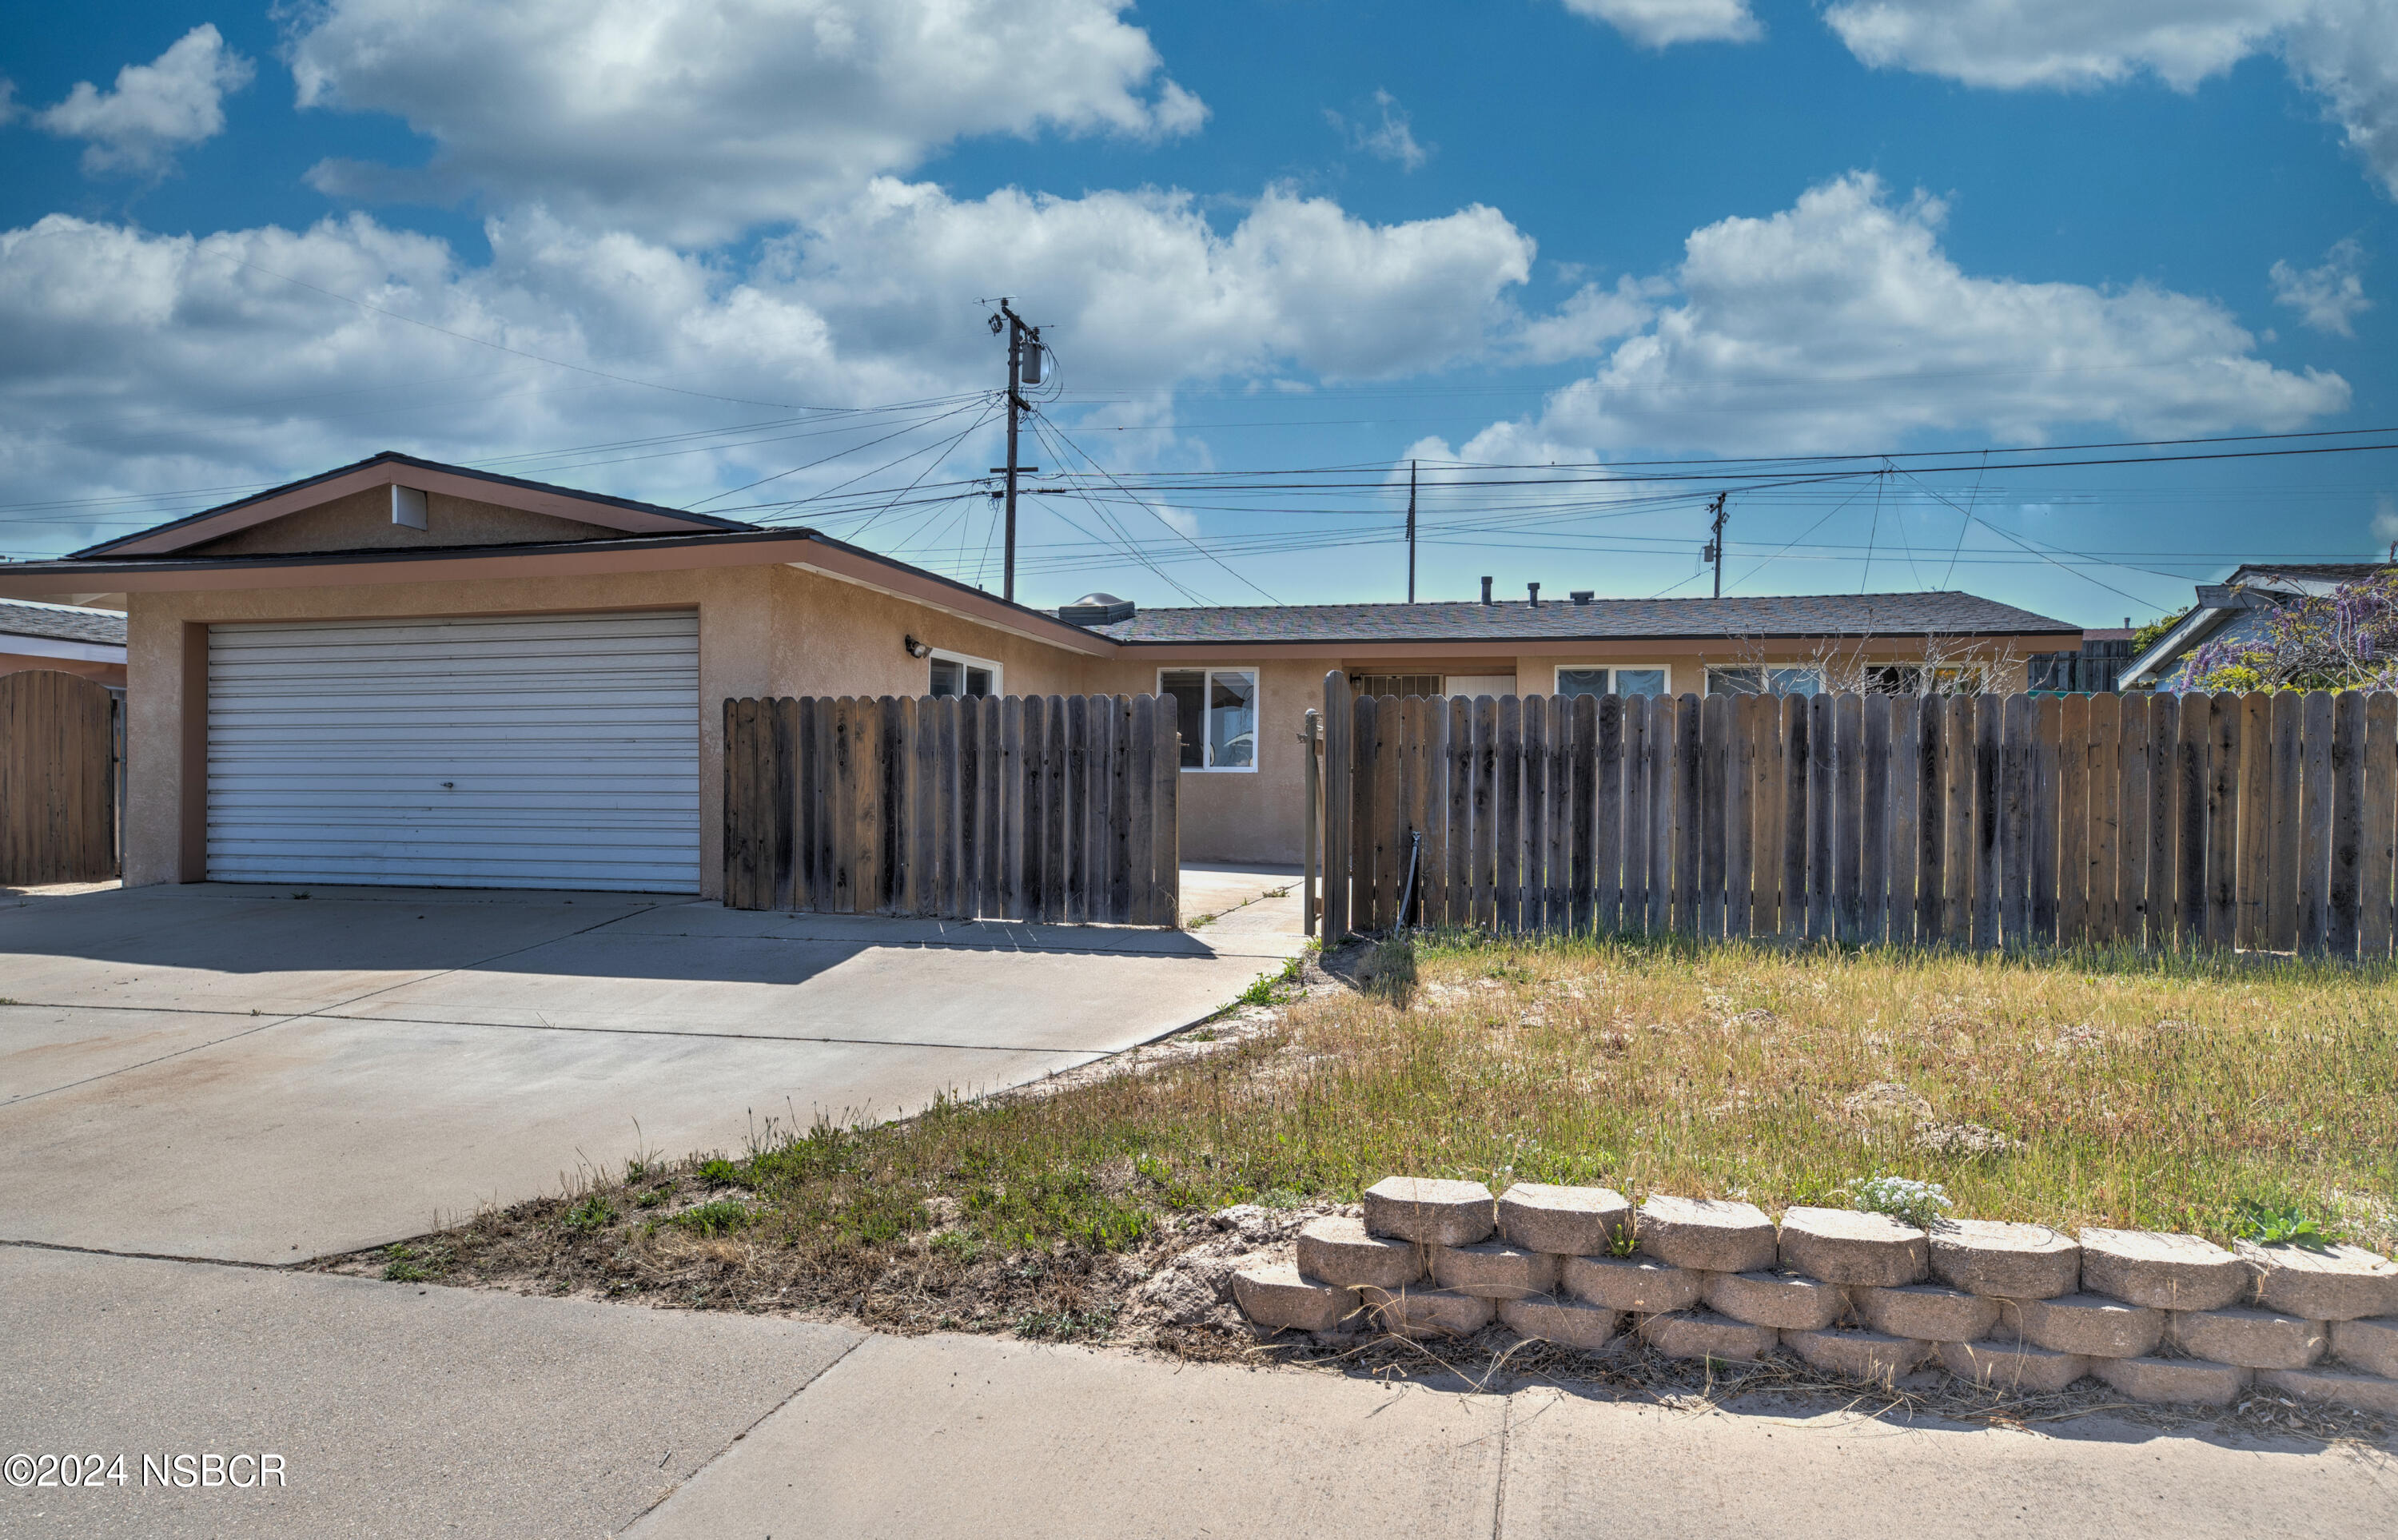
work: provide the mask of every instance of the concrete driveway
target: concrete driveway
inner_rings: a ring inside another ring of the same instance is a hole
[[[731,912],[712,904],[616,894],[193,885],[0,899],[0,1239],[154,1255],[280,1264],[415,1235],[477,1207],[552,1191],[567,1170],[740,1145],[770,1126],[908,1114],[938,1095],[1016,1086],[1176,1030],[1213,1011],[1300,947],[1297,897],[1260,897],[1291,882],[1284,872],[1205,869],[1186,877],[1186,913],[1230,912],[1195,932]]]

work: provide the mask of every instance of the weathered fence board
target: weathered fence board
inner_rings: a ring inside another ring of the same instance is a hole
[[[2122,942],[2158,947],[2293,946],[2341,956],[2388,957],[2398,941],[2398,695],[1964,696],[1354,698],[1337,674],[1327,684],[1325,783],[1332,816],[1323,833],[1328,894],[1346,897],[1345,926],[1367,931],[1407,922],[1406,860],[1421,856],[1414,922],[1579,933],[1624,931],[2001,947]]]
[[[967,918],[980,917],[1173,925],[1178,921],[1179,730],[1170,697],[1057,696],[994,699],[817,697],[724,702],[724,889],[727,906]]]

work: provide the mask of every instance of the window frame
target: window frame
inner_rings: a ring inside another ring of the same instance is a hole
[[[1564,671],[1609,670],[1610,693],[1621,693],[1614,690],[1617,673],[1628,670],[1655,670],[1664,674],[1664,687],[1653,699],[1674,699],[1674,665],[1664,662],[1636,662],[1621,663],[1599,661],[1579,663],[1560,663],[1552,666],[1552,694],[1562,694],[1561,676]]]
[[[1219,674],[1246,676],[1250,683],[1252,714],[1252,762],[1244,766],[1219,766],[1212,763],[1214,744],[1204,715],[1214,708],[1204,703],[1199,738],[1203,763],[1198,766],[1177,766],[1180,774],[1256,774],[1260,769],[1263,720],[1260,670],[1255,665],[1160,665],[1156,669],[1152,686],[1156,695],[1165,696],[1164,676],[1167,673],[1199,673],[1202,676],[1201,688],[1203,703],[1212,694],[1214,677]]]
[[[997,661],[975,656],[945,648],[932,647],[923,660],[927,669],[926,696],[932,697],[932,670],[936,663],[947,663],[958,664],[962,669],[977,668],[987,670],[990,676],[990,699],[1004,695],[1004,664]],[[962,690],[955,699],[976,699]]]

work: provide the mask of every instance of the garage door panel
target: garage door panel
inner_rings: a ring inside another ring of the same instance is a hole
[[[699,825],[697,616],[688,611],[463,620],[388,621],[212,627],[209,663],[209,874],[227,879],[696,891]]]

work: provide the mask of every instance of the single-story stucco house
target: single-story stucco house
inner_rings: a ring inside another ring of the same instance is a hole
[[[0,602],[0,674],[36,669],[63,672],[89,677],[113,688],[122,689],[127,680],[126,616],[117,610],[44,603]]]
[[[1030,608],[804,529],[765,528],[387,453],[55,560],[0,565],[0,594],[124,608],[129,631],[125,878],[131,885],[207,879],[611,888],[719,893],[721,703],[742,696],[1165,692],[1182,703],[1181,850],[1186,861],[1297,862],[1305,780],[1298,731],[1334,668],[1383,693],[1811,691],[1830,680],[1880,689],[2022,687],[2023,657],[2079,643],[2077,627],[1962,593],[1635,600],[1571,596],[1478,602],[1142,609],[1102,595],[1052,610]]]

